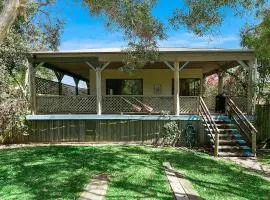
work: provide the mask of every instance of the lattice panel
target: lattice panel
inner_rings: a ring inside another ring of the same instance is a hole
[[[36,90],[37,94],[43,94],[58,95],[59,93],[59,86],[58,82],[53,81],[40,78],[36,78]],[[62,84],[62,95],[73,96],[71,95],[76,95],[76,87],[70,85],[64,84]],[[79,88],[79,95],[83,94],[87,95],[87,89],[83,88]]]
[[[180,96],[180,113],[190,114],[194,114],[198,113],[199,99],[199,97],[195,96],[194,97],[188,96]]]
[[[245,113],[247,112],[247,108],[248,102],[247,97],[241,96],[237,97],[231,97],[231,98],[233,101],[238,107],[241,111]]]
[[[215,103],[216,105],[215,100],[215,96],[208,96],[210,97],[205,97],[203,98],[205,102],[206,105],[210,111],[215,111]]]
[[[108,113],[133,112],[147,112],[147,111],[144,106],[149,106],[153,109],[152,113],[169,113],[173,112],[173,97],[171,96],[118,96],[115,95],[111,96],[105,96],[103,97],[102,108],[103,112]],[[135,105],[143,109],[140,110],[142,111],[137,111],[135,110],[133,105]]]
[[[58,95],[59,93],[59,87],[57,82],[52,81],[44,79],[38,78],[37,77],[35,81],[36,83],[36,93],[39,94],[45,94]]]
[[[96,97],[94,96],[37,96],[37,105],[38,113],[96,113]]]

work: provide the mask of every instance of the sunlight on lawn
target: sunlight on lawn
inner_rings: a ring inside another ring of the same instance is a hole
[[[92,147],[65,146],[61,147],[48,147],[24,148],[19,149],[1,150],[0,159],[0,199],[72,199],[77,198],[84,187],[90,180],[92,176],[101,173],[106,172],[110,174],[110,179],[109,188],[107,194],[107,199],[135,199],[139,198],[148,199],[173,199],[172,193],[162,167],[162,162],[168,161],[176,168],[180,170],[191,180],[201,196],[205,199],[268,199],[270,192],[270,183],[260,177],[233,163],[214,159],[208,155],[169,148],[156,148],[136,146],[114,146]]]

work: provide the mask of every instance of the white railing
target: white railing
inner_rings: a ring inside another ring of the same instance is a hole
[[[102,108],[102,112],[107,113],[128,113],[126,112],[133,113],[169,113],[167,114],[173,113],[173,96],[153,96],[133,95],[105,95],[107,96],[103,96]]]
[[[235,97],[231,97],[231,98],[234,102],[240,109],[242,111],[245,113],[247,112],[247,105],[248,105],[247,101],[247,97],[243,96],[233,96]],[[207,97],[203,97],[203,99],[206,105],[210,111],[210,112],[214,112],[215,110],[216,101],[215,98],[217,97],[213,96],[209,96]]]
[[[198,114],[199,110],[199,96],[180,96],[180,113],[185,114]]]
[[[119,114],[123,113],[138,114],[148,113],[149,114],[174,114],[174,99],[172,95],[168,96],[154,96],[132,95],[106,95],[102,97],[102,113]],[[53,113],[57,114],[66,113],[96,113],[96,96],[92,95],[65,96],[63,95],[37,95],[37,112],[40,114]],[[197,114],[199,106],[199,97],[195,96],[180,96],[180,114]]]
[[[53,114],[70,113],[96,113],[96,96],[85,95],[71,96],[48,95],[47,95],[38,95],[37,98],[37,112],[40,114],[47,114],[49,113]]]

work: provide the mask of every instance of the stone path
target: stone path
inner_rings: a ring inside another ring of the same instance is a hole
[[[270,168],[268,168],[265,166],[261,165],[261,164],[257,159],[257,157],[224,157],[221,159],[225,159],[233,161],[241,165],[246,168],[251,169],[251,170],[261,174],[262,175],[269,181],[270,181]]]
[[[176,200],[201,200],[200,196],[199,195],[195,189],[193,187],[192,183],[183,176],[183,174],[181,174],[177,171],[172,168],[169,162],[165,162],[164,161],[163,166],[165,170],[165,173],[169,181],[170,185],[172,189]]]
[[[92,178],[91,182],[87,186],[84,191],[85,192],[82,192],[79,198],[79,200],[104,200],[105,198],[108,187],[109,178],[108,174],[102,174]]]

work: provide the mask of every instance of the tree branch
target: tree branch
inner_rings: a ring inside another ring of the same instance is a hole
[[[25,5],[26,0],[5,0],[3,4],[3,8],[1,13],[0,14],[0,43],[3,41],[8,31],[16,19],[21,13],[21,12],[20,8]]]

